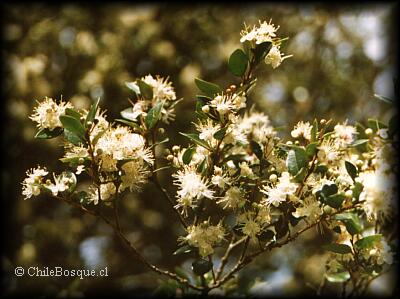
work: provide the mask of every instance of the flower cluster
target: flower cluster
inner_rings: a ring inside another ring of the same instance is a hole
[[[64,102],[62,101],[58,104],[51,98],[46,97],[43,101],[39,102],[39,106],[35,107],[34,112],[30,117],[33,121],[37,123],[37,127],[40,129],[48,129],[51,131],[57,128],[62,126],[61,122],[59,118],[60,116],[65,114],[65,110],[68,108],[72,108],[72,104],[68,102]]]

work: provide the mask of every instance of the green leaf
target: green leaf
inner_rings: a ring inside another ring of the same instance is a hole
[[[42,129],[38,131],[34,137],[34,138],[39,139],[49,139],[54,138],[62,134],[63,132],[63,128],[59,127],[50,130],[47,128]]]
[[[236,49],[231,55],[229,59],[228,64],[229,69],[232,74],[239,77],[243,75],[247,69],[248,59],[247,55],[240,49]]]
[[[75,110],[70,108],[66,108],[65,110],[65,114],[73,117],[79,121],[80,121],[81,115],[80,113]]]
[[[75,196],[76,196],[78,200],[81,204],[86,205],[90,203],[90,197],[88,193],[84,191],[79,191],[81,192],[77,192]]]
[[[185,245],[181,247],[176,250],[173,254],[174,255],[186,254],[194,251],[195,249],[196,251],[196,248],[192,246],[188,245]]]
[[[250,142],[250,146],[252,151],[257,157],[260,161],[263,159],[263,152],[261,146],[255,141],[251,140]]]
[[[134,82],[125,82],[125,84],[129,89],[135,93],[135,95],[136,95],[140,94],[140,90],[138,85]]]
[[[195,148],[191,147],[190,147],[186,149],[182,156],[183,163],[187,165],[188,164],[189,164],[195,151]]]
[[[69,142],[73,144],[78,146],[81,143],[83,143],[83,139],[79,136],[72,132],[66,129],[64,129],[64,138]]]
[[[195,260],[192,264],[192,269],[195,274],[200,276],[208,272],[212,269],[213,265],[213,263],[207,260],[201,259],[197,259],[199,260]]]
[[[314,142],[318,140],[318,135],[317,137],[318,131],[318,123],[316,119],[314,119],[314,120],[311,131],[311,142]]]
[[[216,94],[221,93],[223,91],[221,87],[216,84],[197,78],[195,78],[195,83],[198,88],[208,96],[212,98],[214,98]]]
[[[368,143],[369,140],[367,139],[359,139],[355,141],[348,146],[352,147],[355,147]]]
[[[206,141],[203,140],[199,138],[199,135],[195,133],[184,133],[180,132],[178,133],[188,138],[192,141],[198,145],[199,145],[209,150],[211,150],[211,148]]]
[[[341,254],[347,254],[352,252],[350,246],[343,244],[332,243],[332,244],[325,245],[322,247],[326,250]]]
[[[362,230],[362,225],[359,218],[356,214],[349,212],[344,213],[338,214],[334,216],[334,219],[339,220],[341,220],[345,225],[348,232],[352,235],[359,234]]]
[[[358,200],[360,195],[363,190],[364,186],[360,183],[359,182],[355,182],[353,188],[352,187],[353,197]]]
[[[367,248],[371,248],[372,247],[376,244],[380,242],[382,238],[382,236],[381,234],[378,234],[374,235],[368,236],[358,240],[354,245],[361,249]]]
[[[373,129],[374,133],[375,132],[380,129],[387,128],[387,126],[381,122],[376,119],[371,119],[371,118],[366,122],[368,122],[368,126]]]
[[[140,126],[136,123],[128,120],[122,119],[115,119],[115,121],[117,121],[127,125],[131,127],[136,130],[141,130]]]
[[[301,170],[301,168],[306,166],[307,164],[307,157],[306,153],[304,149],[299,147],[295,147],[290,150],[289,149],[288,155],[286,160],[286,164],[289,172],[291,174],[294,176]]]
[[[272,230],[264,230],[266,231],[262,231],[261,234],[257,235],[257,237],[261,242],[265,242],[269,241],[273,239],[275,234],[274,233]]]
[[[81,123],[81,122],[74,118],[74,117],[67,115],[61,115],[59,118],[65,129],[78,136],[84,139],[85,133],[85,129]]]
[[[128,120],[135,121],[136,119],[136,117],[134,117],[133,108],[131,107],[129,107],[125,109],[120,112],[121,116],[126,119]]]
[[[144,99],[150,100],[153,99],[153,88],[149,85],[143,81],[141,80],[137,80],[137,84],[138,84],[140,90],[140,94],[142,95]]]
[[[307,173],[307,169],[306,167],[302,167],[300,171],[294,176],[294,180],[299,183],[303,182],[304,179]]]
[[[331,274],[326,273],[325,275],[326,279],[330,282],[344,282],[349,280],[350,278],[350,274],[348,271],[344,271],[342,272]]]
[[[332,183],[334,184],[324,184],[321,190],[322,194],[326,197],[336,194],[338,192],[338,188],[336,184]]]
[[[347,161],[345,161],[345,166],[348,173],[354,182],[355,180],[355,179],[358,175],[358,171],[356,167],[357,166],[354,166],[351,162]]]
[[[203,174],[207,168],[207,165],[208,159],[206,156],[203,160],[198,166],[196,170],[196,171],[201,173]]]
[[[253,51],[256,64],[257,64],[262,60],[265,58],[265,57],[269,52],[272,46],[272,43],[270,42],[266,42],[256,45],[256,47]]]
[[[341,206],[345,198],[346,197],[342,194],[334,194],[336,195],[331,195],[326,198],[325,201],[326,204],[336,209],[339,209]]]
[[[150,109],[147,114],[145,119],[145,123],[148,129],[150,129],[154,128],[158,121],[160,120],[161,116],[161,111],[163,106],[163,102],[158,102],[155,106]]]
[[[93,104],[91,106],[84,123],[85,127],[87,127],[88,122],[93,122],[95,118],[99,105],[100,98],[98,98],[96,102]]]
[[[308,144],[306,148],[306,153],[309,158],[312,158],[314,156],[317,151],[317,147],[318,143],[316,142],[311,142],[313,143]]]
[[[222,140],[225,136],[227,129],[228,128],[223,128],[219,130],[213,134],[213,137],[218,140]]]
[[[382,101],[386,103],[393,104],[394,104],[394,100],[377,94],[374,94],[374,97],[377,99]]]

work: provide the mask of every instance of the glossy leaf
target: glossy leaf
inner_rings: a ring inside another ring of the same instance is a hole
[[[269,52],[272,46],[272,43],[270,42],[263,42],[265,43],[258,44],[254,50],[254,56],[256,64],[257,64],[262,60],[265,58],[265,57]]]
[[[224,138],[227,130],[227,128],[223,128],[219,130],[213,134],[213,137],[218,140],[220,140]]]
[[[190,147],[186,149],[182,156],[182,160],[184,164],[189,164],[195,151],[195,148],[191,147]]]
[[[98,109],[100,98],[98,98],[95,103],[92,104],[86,118],[84,123],[85,125],[86,128],[88,123],[89,122],[93,122],[94,120]]]
[[[161,117],[161,113],[163,105],[163,102],[158,102],[155,106],[150,109],[147,114],[145,119],[145,123],[148,129],[150,129],[154,128]]]
[[[371,235],[358,240],[354,245],[361,249],[374,247],[374,245],[375,245],[381,241],[382,237],[382,235],[381,234],[377,234],[375,235]]]
[[[326,250],[337,253],[342,254],[347,254],[352,252],[350,246],[343,244],[334,243],[326,245],[325,245],[322,247]]]
[[[195,78],[195,83],[198,88],[208,96],[212,98],[214,98],[216,94],[221,93],[222,93],[222,88],[216,84],[197,78]]]
[[[198,145],[199,145],[206,148],[206,149],[211,150],[211,149],[207,142],[199,138],[198,134],[194,133],[186,133],[178,132],[182,135],[188,138],[192,141]]]
[[[85,134],[85,129],[81,123],[81,122],[74,118],[74,117],[67,115],[63,115],[59,117],[62,124],[65,129],[78,136],[82,138],[84,138]]]
[[[142,80],[138,80],[137,83],[139,87],[140,91],[140,93],[143,97],[145,99],[149,100],[153,99],[153,87],[152,87],[143,81]]]
[[[195,260],[192,264],[192,269],[195,274],[200,276],[208,272],[212,269],[213,263],[207,260],[201,259],[197,259],[199,260]]]
[[[58,127],[51,130],[50,130],[47,128],[42,129],[38,131],[34,137],[34,138],[39,139],[51,139],[60,136],[63,132],[63,128],[59,127]]]
[[[334,219],[339,220],[341,220],[345,225],[348,232],[352,235],[359,234],[362,230],[362,224],[359,218],[356,214],[348,212],[344,213],[338,214],[334,216]]]
[[[326,279],[330,282],[344,282],[349,280],[350,279],[350,275],[348,271],[344,271],[342,272],[331,274],[326,273],[325,275]]]
[[[304,149],[299,147],[296,147],[289,150],[288,155],[286,160],[286,164],[288,168],[289,173],[293,175],[294,177],[301,169],[301,168],[307,165],[307,158],[306,153]]]
[[[231,55],[229,59],[228,64],[229,69],[232,74],[239,77],[243,75],[245,72],[247,68],[248,61],[248,57],[246,55],[241,49],[236,49]]]
[[[351,162],[347,161],[345,161],[345,166],[348,173],[354,182],[355,179],[358,175],[358,171],[356,167],[357,166],[354,166]]]

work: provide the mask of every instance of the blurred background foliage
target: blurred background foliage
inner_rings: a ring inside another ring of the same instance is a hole
[[[138,5],[121,4],[73,5],[23,4],[2,5],[2,31],[3,87],[5,123],[1,139],[7,156],[2,173],[2,189],[5,250],[2,259],[4,278],[1,286],[10,294],[82,295],[113,291],[125,294],[149,294],[156,288],[160,277],[147,271],[113,235],[112,231],[100,221],[58,202],[42,197],[27,201],[22,201],[21,184],[26,170],[39,164],[57,172],[61,170],[62,145],[58,139],[45,141],[34,140],[36,128],[28,118],[36,102],[46,96],[71,101],[77,108],[88,108],[93,99],[101,98],[100,105],[108,110],[109,119],[119,118],[119,111],[129,106],[129,91],[123,83],[148,74],[170,76],[179,97],[185,98],[177,107],[177,120],[165,129],[171,141],[168,145],[187,143],[177,132],[188,130],[195,119],[194,108],[196,89],[193,78],[199,77],[225,87],[237,81],[228,71],[227,58],[238,46],[243,23],[254,25],[260,20],[271,20],[280,27],[278,36],[290,38],[282,48],[284,53],[294,55],[275,70],[265,64],[257,70],[258,82],[248,102],[268,114],[276,126],[283,127],[282,137],[300,120],[312,121],[314,117],[364,122],[371,116],[387,121],[393,113],[389,106],[372,98],[375,93],[392,98],[397,52],[396,6],[390,3],[363,5],[269,4],[227,5],[218,6]],[[238,278],[239,291],[255,294],[287,295],[294,294],[314,294],[323,274],[326,255],[320,247],[324,237],[313,231],[294,244],[261,257]],[[176,237],[181,231],[177,220],[160,194],[149,185],[141,194],[128,194],[122,204],[122,225],[135,245],[155,264],[170,269],[179,264],[189,269],[190,262],[172,254],[177,248]],[[47,267],[61,266],[65,269],[96,268],[108,266],[109,277],[78,279],[51,277],[14,277],[13,270],[17,265]],[[373,294],[385,294],[393,288],[393,276],[387,275],[372,285]],[[164,172],[163,185],[173,192],[169,174]],[[329,288],[334,294],[336,288],[331,284]]]

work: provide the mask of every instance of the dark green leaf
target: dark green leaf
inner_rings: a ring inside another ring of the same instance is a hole
[[[190,147],[186,149],[182,156],[183,163],[185,164],[189,164],[195,151],[195,149],[196,148]]]
[[[76,196],[78,200],[81,204],[86,205],[90,203],[90,197],[88,193],[84,191],[81,191],[76,193]]]
[[[262,60],[265,58],[265,57],[269,52],[272,46],[272,43],[270,42],[263,42],[265,43],[258,44],[254,50],[254,56],[256,64],[257,64]]]
[[[299,147],[296,147],[289,150],[288,155],[286,161],[286,163],[289,173],[293,175],[294,177],[301,169],[301,168],[306,166],[308,161],[307,158],[306,153],[304,149]]]
[[[316,119],[314,119],[313,125],[311,131],[311,142],[314,142],[318,140],[318,123]]]
[[[200,276],[208,272],[212,269],[213,265],[213,263],[207,260],[201,259],[197,259],[199,260],[195,260],[192,264],[192,269],[195,274]]]
[[[260,161],[263,159],[263,152],[260,145],[255,141],[251,140],[250,142],[250,146],[252,151],[257,157]]]
[[[198,134],[192,133],[184,133],[180,132],[178,133],[188,138],[195,143],[201,146],[207,148],[205,149],[211,150],[211,149],[207,142],[199,138]]]
[[[358,240],[354,245],[361,249],[367,248],[371,248],[372,247],[381,241],[382,237],[382,235],[381,234],[377,234],[375,235],[371,235]]]
[[[49,139],[54,138],[62,134],[63,132],[63,128],[59,127],[50,130],[47,128],[42,129],[38,131],[34,137],[34,138],[39,139]]]
[[[266,242],[272,240],[275,234],[274,233],[272,230],[264,230],[266,231],[262,231],[262,233],[258,235],[257,234],[258,239],[262,242]]]
[[[294,176],[294,180],[299,183],[303,182],[304,179],[307,173],[307,169],[306,167],[302,167],[300,171]]]
[[[243,75],[245,72],[247,68],[248,61],[248,57],[246,55],[241,49],[236,49],[231,55],[229,59],[228,64],[229,69],[232,74],[239,77]]]
[[[73,117],[79,121],[80,121],[81,115],[80,113],[75,110],[70,108],[66,108],[65,113],[65,114]]]
[[[356,166],[354,166],[351,162],[347,161],[345,161],[345,166],[348,173],[352,179],[354,181],[358,174],[358,170],[357,170]]]
[[[195,83],[198,88],[208,96],[212,98],[214,98],[216,94],[221,93],[222,93],[222,91],[221,87],[213,83],[205,81],[201,79],[197,78],[195,78]]]
[[[161,111],[163,106],[163,102],[158,102],[155,106],[150,109],[147,114],[145,119],[145,123],[148,129],[150,129],[154,128],[158,121],[160,120],[161,116]]]
[[[79,136],[72,132],[66,129],[64,129],[64,138],[71,143],[75,145],[81,145],[79,144],[83,143],[83,139]]]
[[[149,85],[143,81],[142,80],[138,80],[137,83],[139,87],[140,91],[140,93],[143,97],[145,99],[149,100],[153,99],[153,88]]]
[[[214,133],[213,137],[218,140],[220,140],[224,138],[226,133],[227,128],[223,128]]]
[[[333,282],[344,282],[349,280],[350,279],[350,275],[348,271],[343,271],[345,272],[342,272],[331,274],[326,273],[325,276],[328,281]]]
[[[346,197],[342,194],[333,194],[335,195],[331,195],[327,197],[326,196],[325,203],[328,205],[336,209],[340,208],[345,198]]]
[[[123,119],[116,119],[114,120],[125,124],[131,127],[136,130],[140,131],[141,129],[139,125],[137,123]]]
[[[314,156],[317,151],[317,147],[318,143],[316,142],[311,142],[313,143],[308,144],[306,148],[306,153],[309,158],[312,158]]]
[[[84,138],[85,134],[85,129],[81,123],[81,122],[74,118],[74,117],[66,115],[63,115],[59,117],[61,122],[62,123],[64,128],[74,134],[82,138]]]
[[[343,244],[332,243],[332,244],[325,245],[322,247],[326,250],[341,254],[347,254],[352,252],[350,246]]]
[[[349,212],[345,212],[347,213],[343,213],[335,215],[334,218],[337,220],[341,220],[345,225],[348,232],[352,235],[359,234],[362,230],[362,225],[359,218],[356,214]]]
[[[334,184],[324,184],[321,190],[322,194],[326,197],[336,194],[338,192],[338,188],[336,184],[332,183]]]
[[[189,253],[195,250],[196,248],[192,246],[188,245],[185,245],[181,247],[176,250],[173,254],[173,255],[177,255]]]
[[[359,199],[359,195],[360,195],[363,189],[363,185],[361,183],[357,182],[356,183],[355,181],[354,186],[352,189],[353,197],[358,200]]]
[[[95,118],[99,105],[100,98],[98,98],[96,102],[92,104],[85,120],[85,127],[87,127],[88,122],[93,122]]]

